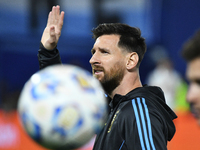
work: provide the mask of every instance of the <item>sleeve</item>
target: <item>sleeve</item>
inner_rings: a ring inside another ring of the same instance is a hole
[[[61,63],[61,59],[58,49],[57,51],[57,47],[54,49],[50,51],[45,49],[42,43],[40,43],[40,47],[38,51],[38,56],[37,54],[39,63],[39,68],[42,69],[48,66],[56,64],[61,64],[62,62]]]
[[[124,135],[124,146],[129,150],[147,150],[145,149],[152,150],[167,150],[167,145],[166,136],[164,132],[163,127],[162,119],[155,115],[150,112],[147,106],[144,98],[137,98],[132,100],[132,104],[128,106],[131,107],[130,109],[129,114],[126,118],[126,125],[123,127],[125,132]]]

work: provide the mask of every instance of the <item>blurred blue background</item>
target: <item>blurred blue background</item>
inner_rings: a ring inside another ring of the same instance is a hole
[[[200,19],[198,18],[200,14],[200,0],[0,0],[0,150],[11,150],[4,147],[9,147],[13,150],[15,146],[15,150],[26,150],[27,148],[31,150],[36,149],[31,144],[21,137],[24,133],[19,133],[18,128],[13,128],[19,124],[13,121],[10,114],[5,115],[3,110],[10,112],[9,110],[16,110],[18,98],[23,86],[30,76],[39,70],[39,65],[37,57],[41,36],[46,24],[48,13],[53,5],[60,4],[61,10],[65,11],[65,16],[63,30],[58,44],[58,48],[61,54],[62,63],[68,63],[78,65],[90,71],[91,69],[89,62],[91,55],[91,51],[94,41],[91,36],[91,29],[95,27],[100,23],[109,22],[119,22],[129,24],[130,26],[139,27],[142,32],[142,36],[146,38],[147,46],[147,52],[140,67],[141,80],[143,84],[147,84],[147,79],[152,70],[156,68],[156,63],[155,59],[161,58],[161,52],[155,51],[155,47],[158,45],[165,49],[174,66],[174,68],[185,80],[185,74],[186,64],[181,57],[180,53],[183,43],[197,31],[200,26]],[[199,141],[200,131],[193,116],[190,114],[182,115],[182,112],[178,114],[179,118],[175,120],[177,132],[172,144],[170,150],[178,150],[178,146],[182,146],[181,150],[200,149]],[[187,86],[184,85],[182,93],[178,97],[185,102],[185,93]],[[166,82],[172,79],[166,79]],[[6,131],[7,127],[9,132]]]
[[[9,93],[15,91],[20,91],[25,83],[33,73],[39,70],[39,66],[37,58],[37,51],[39,47],[41,35],[46,25],[48,12],[53,4],[58,4],[61,6],[61,10],[65,11],[65,15],[63,31],[58,45],[63,63],[69,63],[79,65],[88,70],[90,70],[89,60],[91,56],[90,51],[93,45],[93,40],[91,37],[91,29],[95,27],[100,23],[107,22],[119,22],[126,23],[132,26],[138,27],[142,30],[142,35],[146,38],[148,49],[140,68],[141,78],[144,85],[149,72],[156,66],[150,57],[152,47],[159,44],[163,46],[167,49],[168,53],[174,64],[175,69],[184,77],[185,69],[185,63],[180,56],[180,52],[182,45],[200,26],[200,20],[198,17],[200,13],[200,0],[194,0],[191,1],[187,0],[104,0],[28,0],[0,0],[0,72],[1,94],[1,98],[5,93]]]

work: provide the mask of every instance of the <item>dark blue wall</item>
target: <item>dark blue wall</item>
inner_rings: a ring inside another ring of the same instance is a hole
[[[182,45],[200,26],[200,19],[198,18],[200,14],[200,0],[185,1],[187,0],[163,0],[161,11],[161,20],[160,24],[155,22],[154,32],[156,36],[154,37],[160,37],[153,40],[149,40],[153,43],[148,43],[148,48],[155,44],[161,44],[165,46],[168,50],[170,56],[174,62],[175,67],[184,77],[185,69],[185,63],[180,56],[180,52]],[[22,28],[18,29],[23,31],[23,33],[19,34],[20,33],[0,34],[0,75],[1,81],[8,82],[8,89],[12,90],[15,89],[21,89],[24,84],[29,78],[29,77],[39,69],[37,59],[37,51],[39,47],[39,43],[43,27],[40,27],[40,31],[35,33],[26,31],[26,30]],[[90,52],[93,42],[89,34],[85,35],[80,35],[77,33],[73,35],[62,35],[59,43],[58,47],[60,51],[62,59],[64,63],[71,63],[79,65],[88,70],[90,70],[89,59],[91,55]],[[148,74],[154,67],[150,61],[148,55],[152,52],[148,49],[147,53],[141,65],[141,70],[140,68],[142,82],[143,80],[144,82]],[[161,0],[153,0],[154,4],[152,5],[152,13],[156,13],[153,9],[157,7],[156,3]],[[157,25],[161,30],[156,30]],[[10,30],[8,26],[4,29]],[[1,29],[5,27],[0,26]],[[2,13],[0,17],[3,17]],[[2,19],[0,23],[3,23]],[[15,16],[15,20],[17,21]],[[24,22],[27,20],[23,20]]]
[[[190,37],[191,37],[198,28],[200,28],[200,21],[199,17],[200,13],[200,1],[198,0],[191,0],[193,1],[185,0],[180,0],[176,1],[172,0],[164,0],[163,3],[162,21],[161,28],[162,28],[161,37],[162,37],[161,42],[166,46],[169,51],[171,57],[174,62],[175,66],[175,68],[183,74],[184,74],[185,70],[185,63],[181,57],[180,56],[180,51],[184,42]]]

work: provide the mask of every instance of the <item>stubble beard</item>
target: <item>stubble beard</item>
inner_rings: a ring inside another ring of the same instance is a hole
[[[124,76],[124,69],[120,63],[119,61],[118,63],[116,63],[109,71],[105,71],[104,69],[104,76],[100,82],[101,83],[104,90],[108,95],[112,95],[111,94],[115,88],[119,86]]]

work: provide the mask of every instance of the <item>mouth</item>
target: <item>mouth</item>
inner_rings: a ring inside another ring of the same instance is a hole
[[[101,67],[93,67],[93,73],[94,75],[98,75],[104,72],[103,68]]]
[[[103,72],[103,70],[99,70],[93,69],[93,74],[97,75]]]

